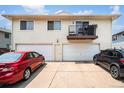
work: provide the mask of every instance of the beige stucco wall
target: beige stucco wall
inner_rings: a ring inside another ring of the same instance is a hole
[[[10,37],[9,39],[5,38],[5,35],[4,37],[5,33],[4,32],[0,32],[0,48],[7,48],[7,44],[9,44],[10,46],[11,42]]]
[[[61,20],[61,31],[48,31],[47,28],[47,20],[36,20],[35,18],[34,23],[34,30],[30,31],[26,31],[20,30],[20,20],[22,19],[14,19],[13,22],[13,41],[12,39],[13,45],[13,49],[15,49],[15,44],[21,44],[19,43],[28,44],[30,43],[35,44],[47,44],[51,43],[53,44],[57,42],[57,40],[58,40],[60,44],[71,43],[96,43],[100,44],[100,48],[101,50],[109,48],[113,47],[112,46],[112,23],[111,19],[109,20],[110,19],[98,20],[91,20],[85,19],[88,20],[90,24],[97,24],[98,26],[96,32],[96,33],[98,36],[98,38],[94,40],[79,40],[71,41],[67,40],[68,30],[68,26],[73,24],[75,20]]]
[[[100,50],[101,50],[113,47],[112,46],[112,23],[111,19],[97,20],[90,20],[86,19],[83,21],[89,21],[89,24],[97,24],[98,26],[96,32],[98,38],[94,40],[67,40],[68,30],[68,26],[73,24],[76,20],[61,20],[61,30],[57,30],[49,31],[47,29],[47,21],[49,20],[45,20],[35,19],[34,22],[34,30],[30,31],[25,30],[27,31],[20,30],[20,20],[23,20],[21,19],[14,19],[12,23],[13,24],[12,28],[13,34],[12,33],[13,40],[12,38],[13,45],[13,49],[16,50],[16,44],[53,44],[54,46],[54,56],[56,61],[61,61],[63,57],[62,58],[63,52],[62,50],[63,44],[70,44],[81,43],[79,44],[88,43],[99,44],[100,46]]]

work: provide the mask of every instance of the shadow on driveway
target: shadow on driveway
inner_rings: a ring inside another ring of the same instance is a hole
[[[10,85],[4,85],[0,87],[1,88],[24,88],[37,76],[44,68],[47,64],[46,62],[45,65],[40,66],[39,68],[34,71],[29,79],[25,81],[23,80],[20,81],[14,84]]]
[[[108,73],[110,74],[110,71],[106,69],[100,65],[96,65],[99,66]],[[123,83],[124,83],[124,77],[119,78],[121,79],[115,79],[117,80]],[[95,64],[94,63],[94,65],[95,65]],[[111,77],[112,79],[112,76]],[[114,78],[113,77],[113,79],[114,79]]]
[[[93,61],[76,61],[75,64],[93,64]]]
[[[94,64],[95,65],[93,62],[94,61],[75,61],[75,64]],[[99,66],[100,67],[108,73],[110,74],[110,71],[106,69],[100,65],[96,65]],[[121,77],[118,81],[122,82],[123,84],[124,82],[124,77]],[[111,76],[111,78],[112,78],[112,77]]]

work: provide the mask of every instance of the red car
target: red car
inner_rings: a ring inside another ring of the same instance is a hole
[[[33,71],[41,65],[43,65],[45,63],[45,59],[44,56],[41,55],[36,52],[28,51],[30,52],[10,52],[0,55],[0,84],[12,84],[17,82],[23,79],[25,80],[29,79],[30,76]]]

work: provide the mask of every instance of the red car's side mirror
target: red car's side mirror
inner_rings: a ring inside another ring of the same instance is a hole
[[[39,57],[42,57],[44,55],[40,54]]]

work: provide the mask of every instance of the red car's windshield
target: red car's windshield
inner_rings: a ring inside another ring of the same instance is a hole
[[[10,62],[8,63],[12,62],[17,61],[22,55],[23,54],[13,53],[8,53],[0,55],[0,63],[5,63],[8,62],[6,63]]]

